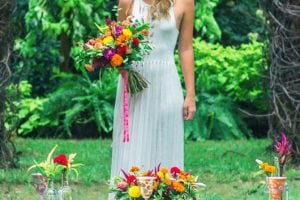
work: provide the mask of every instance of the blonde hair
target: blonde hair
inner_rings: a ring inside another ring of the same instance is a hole
[[[172,5],[173,5],[173,1],[171,0],[153,0],[152,6],[151,4],[148,15],[148,17],[153,20],[154,19],[158,19],[158,20],[162,18],[169,18],[169,10]]]

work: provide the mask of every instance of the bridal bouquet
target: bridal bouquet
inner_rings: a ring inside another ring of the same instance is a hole
[[[102,25],[96,25],[99,31],[99,35],[95,38],[89,40],[85,43],[81,45],[81,49],[75,59],[79,62],[85,62],[85,69],[83,71],[87,70],[92,73],[96,69],[100,70],[107,69],[118,69],[122,75],[123,83],[123,129],[124,133],[123,142],[129,142],[128,113],[128,98],[127,93],[135,94],[142,91],[143,89],[147,88],[147,82],[141,74],[134,69],[134,62],[143,60],[145,54],[149,53],[152,49],[152,46],[148,39],[150,24],[137,20],[133,21],[129,18],[121,22],[117,22],[110,19],[106,19],[106,23]]]
[[[119,69],[122,74],[123,78],[129,78],[125,81],[128,86],[128,93],[135,94],[141,91],[147,87],[147,82],[133,67],[132,63],[135,61],[142,61],[145,54],[149,53],[153,49],[148,39],[149,31],[149,24],[142,21],[131,21],[129,18],[121,22],[119,21],[114,21],[110,19],[106,19],[106,23],[102,25],[96,25],[99,31],[99,35],[95,38],[89,39],[86,43],[82,44],[82,48],[80,52],[77,56],[77,61],[85,63],[85,69],[92,73],[96,69],[102,69],[106,68],[111,69]]]
[[[200,187],[205,185],[198,182],[198,177],[196,177],[190,172],[186,172],[182,170],[177,167],[173,167],[169,169],[162,167],[158,166],[153,170],[146,172],[141,172],[139,167],[135,166],[130,169],[129,173],[122,170],[123,176],[115,177],[114,180],[114,184],[111,191],[116,193],[116,198],[122,200],[133,199],[137,200],[148,199],[159,199],[164,200],[179,199],[183,200],[196,198]]]

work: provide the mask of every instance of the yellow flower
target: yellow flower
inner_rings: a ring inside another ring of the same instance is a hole
[[[133,186],[129,188],[128,193],[130,197],[135,198],[139,198],[141,195],[140,190],[138,186]]]
[[[195,182],[195,177],[192,175],[188,175],[186,178],[187,181],[193,183]]]
[[[112,36],[108,36],[104,38],[102,42],[103,42],[104,46],[105,45],[113,43],[114,39]]]
[[[158,173],[157,171],[157,176],[161,178],[162,180],[164,178],[164,174],[160,171]]]
[[[132,32],[128,29],[123,29],[122,33],[125,35],[127,40],[131,39],[132,35]]]

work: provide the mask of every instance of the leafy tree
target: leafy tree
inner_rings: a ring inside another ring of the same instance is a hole
[[[195,16],[195,27],[196,33],[197,33],[203,38],[209,41],[214,42],[221,39],[221,31],[219,26],[215,19],[214,14],[214,9],[217,5],[219,2],[219,0],[199,0],[201,1],[196,1]]]
[[[259,41],[265,41],[265,21],[262,10],[260,8],[259,4],[259,0],[220,0],[215,9],[214,15],[218,24],[221,28],[222,33],[222,37],[220,42],[225,45],[239,45],[243,43],[247,43],[250,42],[250,38],[248,36],[249,33],[257,33],[259,36]]]
[[[20,55],[20,59],[18,63],[18,68],[27,72],[24,78],[29,80],[33,87],[33,94],[43,94],[53,88],[56,84],[51,80],[51,76],[57,72],[67,72],[74,71],[74,63],[71,57],[72,48],[77,45],[76,42],[96,33],[95,23],[99,23],[106,17],[110,16],[109,10],[113,5],[114,1],[102,0],[56,0],[52,1],[46,0],[28,0],[28,10],[25,16],[26,37],[17,40],[15,46]]]

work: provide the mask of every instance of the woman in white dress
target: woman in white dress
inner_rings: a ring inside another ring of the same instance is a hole
[[[123,20],[130,16],[136,19],[143,19],[149,22],[151,26],[150,31],[150,40],[154,46],[154,50],[150,54],[145,56],[143,61],[135,64],[136,68],[145,78],[149,82],[148,88],[133,96],[129,95],[129,142],[123,142],[122,99],[123,83],[119,80],[115,106],[114,121],[112,153],[112,161],[111,178],[119,175],[121,169],[127,171],[133,166],[138,166],[143,170],[150,170],[159,164],[165,167],[169,167],[176,166],[183,169],[184,165],[184,135],[183,120],[192,120],[195,110],[194,67],[194,60],[192,43],[193,33],[194,11],[194,0],[119,0],[119,9],[118,20]],[[184,77],[186,90],[186,96],[184,98],[174,59],[174,51],[177,41],[180,62]],[[108,199],[114,199],[112,193]]]

